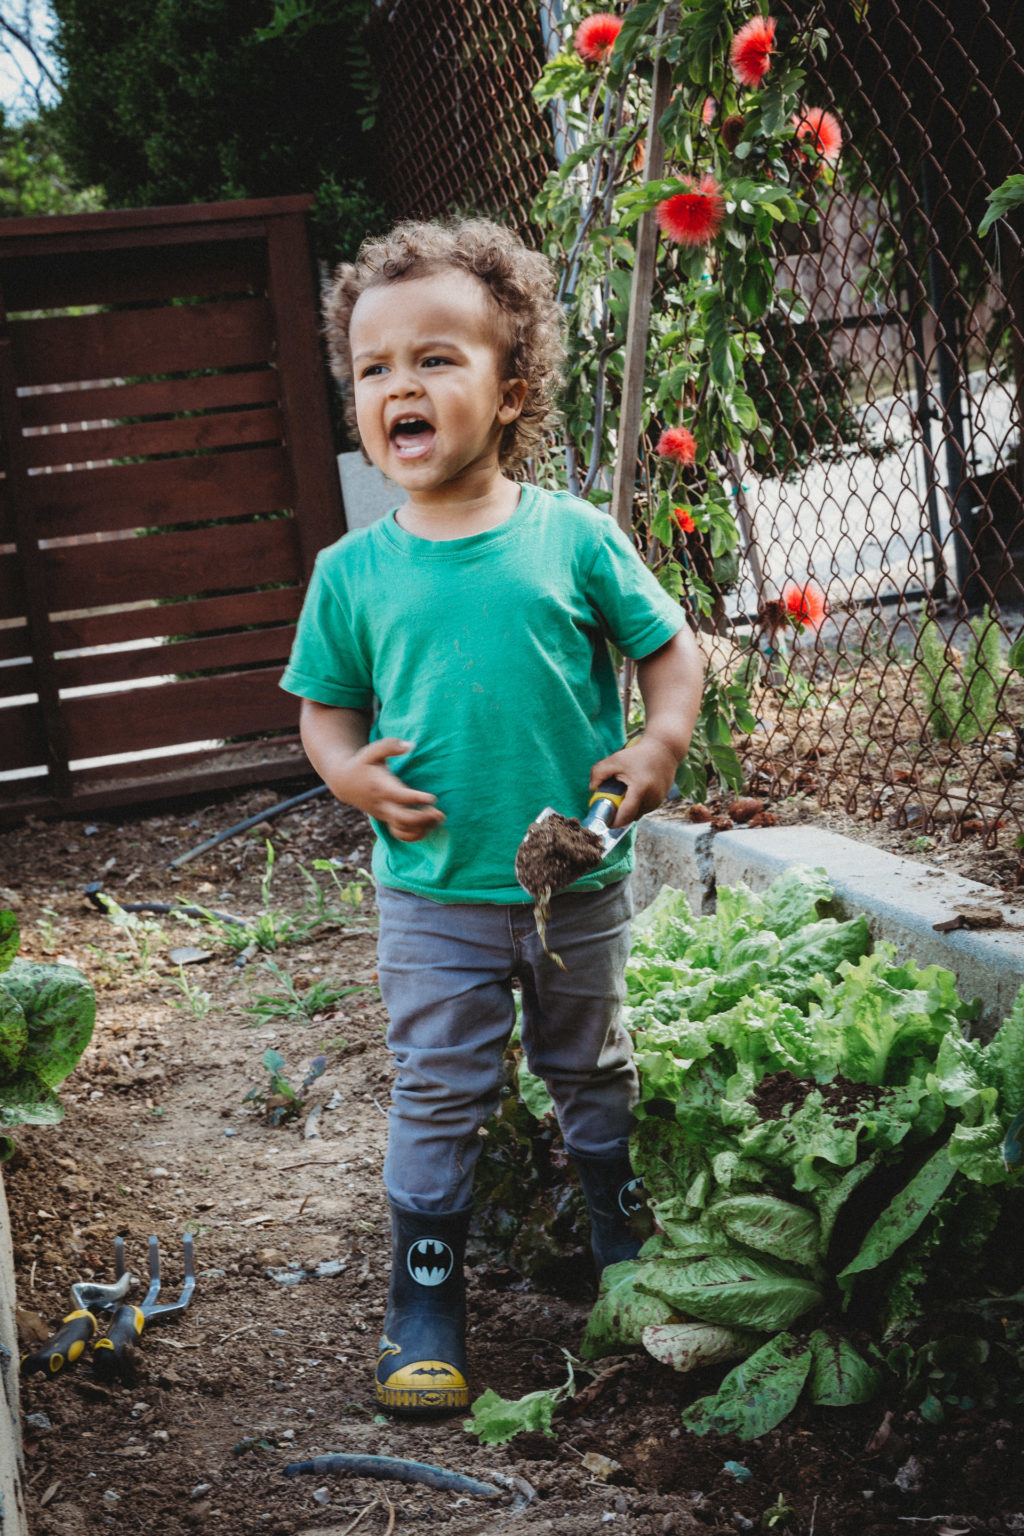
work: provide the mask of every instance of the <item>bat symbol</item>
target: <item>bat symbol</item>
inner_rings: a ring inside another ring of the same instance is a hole
[[[424,1238],[414,1243],[407,1252],[407,1270],[416,1283],[432,1287],[440,1285],[451,1275],[455,1265],[454,1255],[448,1244],[438,1239]]]
[[[634,1215],[643,1209],[645,1192],[645,1187],[642,1179],[634,1178],[625,1184],[619,1191],[618,1202],[621,1210],[626,1216]]]
[[[415,1370],[410,1374],[417,1376],[445,1376],[450,1374],[448,1369],[443,1367],[430,1368],[426,1367],[422,1367]]]

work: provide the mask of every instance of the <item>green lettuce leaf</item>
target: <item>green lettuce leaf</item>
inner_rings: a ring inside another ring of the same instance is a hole
[[[780,1264],[756,1256],[727,1251],[677,1262],[667,1259],[652,1261],[636,1279],[637,1289],[660,1298],[686,1317],[725,1326],[757,1329],[766,1332],[784,1328],[824,1300],[820,1287],[807,1277],[795,1275]]]
[[[0,1082],[11,1078],[15,1073],[23,1055],[28,1039],[28,1028],[23,1009],[0,985]]]
[[[701,1435],[710,1433],[733,1434],[743,1440],[754,1439],[766,1433],[786,1418],[796,1405],[814,1363],[814,1352],[809,1344],[802,1344],[784,1331],[775,1336],[727,1374],[716,1393],[698,1400],[683,1410],[682,1421],[693,1432]]]
[[[704,1220],[709,1229],[722,1231],[736,1243],[804,1267],[814,1268],[819,1258],[820,1224],[817,1215],[812,1211],[766,1193],[734,1196],[713,1201],[706,1210]]]
[[[22,1009],[27,1023],[28,1039],[21,1058],[21,1071],[35,1075],[49,1087],[56,1087],[73,1070],[90,1040],[95,1020],[95,997],[91,985],[73,966],[40,964],[15,959],[0,981],[0,986]]]
[[[928,1213],[956,1176],[957,1169],[950,1159],[947,1147],[943,1145],[930,1157],[892,1200],[870,1228],[857,1254],[836,1277],[840,1288],[849,1293],[857,1274],[875,1268],[891,1257],[901,1245],[918,1229]]]
[[[0,973],[5,972],[10,966],[17,954],[20,946],[20,935],[18,922],[14,913],[6,909],[0,911]]]
[[[12,1128],[20,1124],[58,1124],[64,1116],[64,1108],[56,1093],[31,1073],[21,1072],[0,1084],[0,1127]]]
[[[583,1359],[588,1360],[640,1347],[645,1329],[653,1325],[669,1322],[675,1315],[671,1306],[659,1298],[637,1289],[636,1280],[645,1267],[641,1260],[609,1265],[602,1273],[599,1293],[582,1338],[580,1352]]]
[[[762,1335],[750,1331],[727,1328],[703,1323],[669,1323],[649,1325],[642,1331],[642,1343],[647,1352],[659,1362],[681,1373],[749,1356],[762,1341]]]
[[[815,1329],[809,1341],[814,1356],[808,1386],[811,1401],[822,1406],[846,1407],[872,1400],[880,1389],[881,1373],[861,1356],[844,1337]]]

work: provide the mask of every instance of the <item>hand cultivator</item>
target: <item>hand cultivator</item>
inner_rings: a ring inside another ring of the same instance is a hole
[[[158,1238],[151,1236],[148,1243],[149,1286],[140,1306],[123,1301],[135,1278],[124,1270],[123,1239],[115,1240],[115,1283],[108,1285],[80,1283],[71,1288],[76,1310],[66,1316],[60,1330],[46,1346],[22,1359],[23,1374],[39,1371],[54,1375],[79,1358],[97,1329],[95,1311],[114,1313],[107,1333],[95,1341],[92,1368],[101,1381],[130,1381],[134,1373],[135,1346],[145,1327],[161,1323],[187,1309],[195,1288],[193,1237],[189,1233],[183,1237],[184,1279],[180,1295],[174,1302],[158,1303],[161,1282]]]

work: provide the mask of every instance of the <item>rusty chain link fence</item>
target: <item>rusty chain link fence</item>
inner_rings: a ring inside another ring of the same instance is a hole
[[[841,123],[844,149],[835,182],[818,188],[819,223],[779,243],[776,278],[804,300],[800,319],[773,313],[758,329],[764,356],[749,365],[748,386],[771,438],[736,467],[734,497],[744,535],[738,570],[722,584],[715,644],[720,664],[737,668],[758,638],[758,612],[790,582],[814,582],[826,596],[829,618],[817,635],[801,637],[781,676],[770,668],[753,698],[759,729],[742,745],[750,786],[887,822],[923,850],[939,839],[977,836],[1019,880],[1024,863],[1013,847],[1024,830],[1024,679],[1007,664],[1024,611],[1024,454],[1021,449],[1024,384],[1024,208],[998,220],[984,238],[977,233],[990,191],[1024,168],[1024,0],[880,0],[819,8],[789,0],[774,7],[784,33],[823,26],[827,44],[807,74],[806,105],[829,109]],[[397,0],[380,11],[389,212],[396,217],[478,211],[509,219],[535,242],[530,205],[565,148],[558,114],[539,110],[530,93],[547,55],[565,44],[559,0]],[[642,441],[637,484],[649,484],[653,423]]]

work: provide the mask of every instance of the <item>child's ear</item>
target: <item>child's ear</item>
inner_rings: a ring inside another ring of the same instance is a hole
[[[500,423],[505,426],[518,418],[524,406],[528,385],[525,379],[504,380],[500,387],[500,400],[497,416]]]

